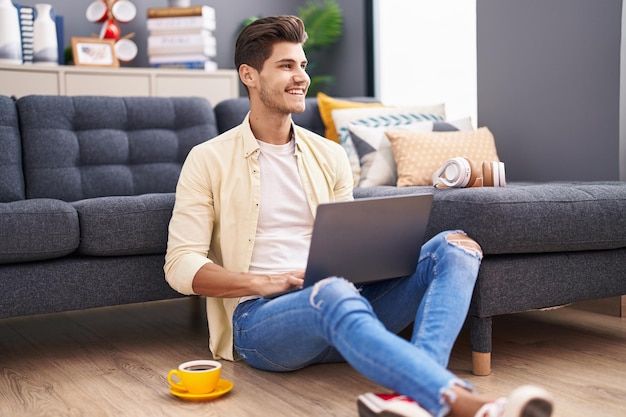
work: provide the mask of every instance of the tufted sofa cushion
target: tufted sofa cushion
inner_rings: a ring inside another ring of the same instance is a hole
[[[200,98],[106,97],[26,96],[17,100],[23,144],[23,162],[27,198],[54,198],[70,201],[106,196],[123,196],[174,192],[180,170],[186,156],[192,147],[217,135],[217,127],[214,114],[207,100]]]
[[[0,96],[0,203],[25,199],[24,182],[22,172],[22,155],[17,114],[14,101],[10,98],[5,96]]]

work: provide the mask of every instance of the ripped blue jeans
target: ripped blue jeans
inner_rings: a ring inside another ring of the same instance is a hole
[[[314,286],[273,299],[259,299],[246,301],[238,306],[233,317],[234,342],[236,351],[243,360],[253,367],[271,371],[292,371],[314,364],[346,361],[358,371],[380,385],[413,399],[435,416],[444,416],[450,411],[443,395],[451,396],[450,388],[455,384],[470,388],[469,384],[461,380],[446,369],[452,348],[466,317],[482,257],[479,245],[457,230],[439,233],[423,245],[415,273],[411,276],[355,287],[344,279],[333,277],[321,281]],[[413,332],[410,342],[396,334],[414,322]],[[474,247],[459,244],[458,237],[467,239]]]

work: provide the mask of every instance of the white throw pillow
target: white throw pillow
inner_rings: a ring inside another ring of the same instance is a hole
[[[339,142],[345,149],[351,164],[355,187],[359,184],[361,170],[358,155],[350,137],[347,124],[351,123],[374,127],[380,126],[381,121],[380,117],[383,116],[401,113],[409,114],[407,113],[419,114],[417,113],[429,114],[433,117],[440,116],[442,121],[445,117],[445,104],[437,104],[435,105],[399,107],[365,107],[333,110],[331,114],[339,137]],[[389,124],[387,127],[393,127]]]

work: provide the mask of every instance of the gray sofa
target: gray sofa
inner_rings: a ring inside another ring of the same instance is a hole
[[[162,269],[167,236],[167,226],[174,201],[175,184],[183,161],[190,148],[240,123],[249,108],[246,97],[218,103],[214,109],[202,98],[143,98],[28,96],[15,101],[0,96],[0,318],[173,298],[178,296],[165,282]],[[505,188],[482,188],[436,190],[430,187],[391,187],[357,188],[354,192],[356,198],[411,193],[433,193],[435,198],[427,233],[429,237],[442,230],[463,229],[480,243],[485,253],[469,316],[475,374],[487,374],[490,370],[492,317],[586,300],[626,294],[626,220],[622,214],[626,209],[626,184],[619,182],[577,183],[576,182],[535,184],[512,183]],[[294,117],[295,122],[323,135],[324,130],[315,99],[307,99],[307,111]]]
[[[28,96],[15,101],[0,96],[0,317],[36,314],[173,298],[179,295],[164,281],[162,267],[167,238],[167,227],[174,201],[174,190],[181,165],[191,147],[217,134],[215,116],[207,102],[199,99],[166,99],[39,96]]]

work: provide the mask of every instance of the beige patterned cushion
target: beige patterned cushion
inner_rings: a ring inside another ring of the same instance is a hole
[[[405,186],[432,185],[432,174],[447,160],[456,157],[463,157],[468,158],[479,164],[485,161],[499,161],[493,135],[486,126],[473,131],[443,132],[423,132],[408,130],[388,130],[384,132],[391,143],[392,149],[398,172],[397,187]]]

